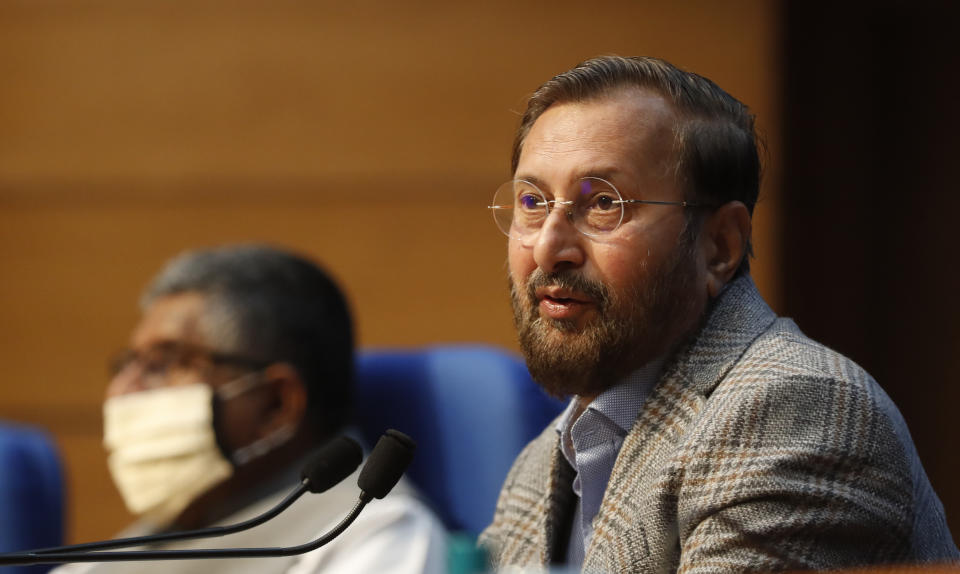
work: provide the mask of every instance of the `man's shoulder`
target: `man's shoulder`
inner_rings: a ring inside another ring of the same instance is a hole
[[[762,371],[774,376],[789,377],[802,376],[828,378],[860,384],[876,384],[866,371],[851,359],[837,351],[805,335],[792,319],[779,317],[746,350],[742,358],[731,372],[734,376],[745,371]]]
[[[881,390],[868,373],[853,361],[840,353],[806,336],[791,319],[777,316],[766,303],[749,276],[742,276],[729,284],[718,299],[705,324],[691,344],[680,352],[665,378],[677,375],[683,382],[677,386],[710,402],[732,394],[743,399],[768,395],[816,394],[836,395],[836,390],[843,389],[842,393],[866,394],[874,402],[880,401]]]
[[[861,381],[869,378],[865,371],[849,358],[804,334],[792,319],[779,316],[769,307],[748,275],[737,279],[726,287],[697,341],[690,351],[692,356],[682,359],[690,366],[699,368],[714,361],[719,368],[720,382],[726,382],[745,373],[755,376],[759,373],[769,377],[790,377],[800,375],[855,381]]]
[[[881,387],[862,367],[840,353],[804,335],[792,320],[778,317],[745,351],[707,396],[699,426],[700,431],[709,434],[712,429],[723,435],[724,429],[737,428],[737,436],[770,446],[797,449],[804,445],[815,451],[826,450],[872,458],[881,453],[903,459],[902,417]]]

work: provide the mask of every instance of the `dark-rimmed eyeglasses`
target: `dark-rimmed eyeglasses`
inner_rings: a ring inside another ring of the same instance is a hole
[[[230,365],[254,371],[267,367],[270,362],[237,354],[225,353],[186,343],[168,342],[152,346],[145,349],[125,349],[117,353],[111,360],[108,367],[110,376],[115,377],[123,371],[134,365],[140,368],[145,378],[162,379],[174,370],[192,367]]]

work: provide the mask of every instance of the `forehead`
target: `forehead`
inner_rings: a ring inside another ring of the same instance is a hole
[[[131,347],[136,348],[145,348],[163,343],[176,342],[187,343],[204,346],[207,342],[203,327],[203,318],[206,305],[205,297],[198,293],[188,292],[156,298],[145,310],[131,337]]]
[[[674,155],[674,137],[677,120],[676,114],[667,100],[653,91],[630,88],[621,90],[600,98],[586,101],[556,104],[547,109],[532,126],[524,141],[519,160],[516,177],[553,177],[574,179],[586,175],[605,175],[618,174],[633,178],[664,174],[672,170]]]

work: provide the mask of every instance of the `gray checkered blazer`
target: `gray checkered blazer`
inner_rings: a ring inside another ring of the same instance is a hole
[[[926,477],[902,417],[876,382],[855,363],[804,336],[792,321],[775,317],[747,276],[728,284],[696,339],[673,358],[623,443],[598,513],[584,563],[585,572],[730,572],[836,568],[893,562],[954,560],[958,558],[940,503]],[[492,523],[479,540],[490,550],[495,566],[541,567],[560,557],[569,534],[568,514],[573,505],[572,470],[560,452],[557,435],[552,424],[519,455],[503,486]]]

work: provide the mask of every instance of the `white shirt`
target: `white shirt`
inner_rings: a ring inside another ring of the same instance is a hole
[[[65,564],[52,571],[56,574],[105,574],[109,572],[161,572],[174,574],[209,573],[305,574],[319,572],[343,573],[442,574],[446,572],[446,532],[441,522],[414,493],[412,488],[403,480],[385,499],[371,501],[352,524],[337,538],[315,551],[292,557],[93,563]],[[306,494],[278,516],[253,529],[227,536],[160,545],[154,549],[174,549],[295,546],[320,537],[340,522],[358,500],[359,493],[355,474],[323,494]],[[275,493],[248,506],[219,524],[233,524],[253,517],[272,507],[292,490],[296,479]]]

